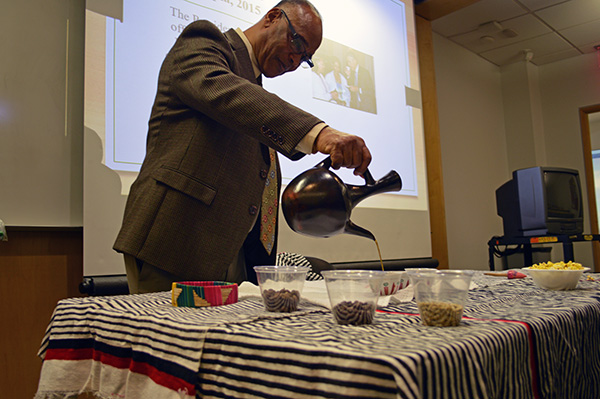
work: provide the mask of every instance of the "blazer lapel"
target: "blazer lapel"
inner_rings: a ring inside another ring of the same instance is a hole
[[[254,71],[250,57],[247,50],[246,46],[243,41],[239,36],[239,35],[233,28],[224,33],[226,37],[230,44],[232,48],[236,58],[240,64],[241,74],[239,75],[250,81],[260,84],[254,75]]]

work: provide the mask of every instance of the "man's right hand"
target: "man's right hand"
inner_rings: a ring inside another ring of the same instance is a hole
[[[353,135],[339,131],[330,127],[325,127],[319,134],[316,139],[314,145],[315,151],[331,155],[332,167],[337,170],[341,167],[354,168],[354,175],[362,175],[367,169],[372,159],[371,155],[363,139],[358,136]]]

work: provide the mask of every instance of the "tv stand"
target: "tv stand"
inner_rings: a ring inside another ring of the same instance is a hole
[[[549,235],[510,237],[494,237],[488,241],[489,265],[490,270],[495,270],[494,253],[494,247],[501,245],[503,246],[510,245],[523,245],[524,264],[529,266],[533,264],[532,255],[532,245],[541,244],[553,244],[562,243],[563,249],[563,260],[566,262],[574,260],[573,242],[591,241],[600,241],[600,235],[594,234],[579,234],[575,235]]]

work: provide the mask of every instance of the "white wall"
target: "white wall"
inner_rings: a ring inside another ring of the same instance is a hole
[[[579,169],[583,180],[585,176],[578,108],[600,103],[600,68],[596,54],[588,54],[538,67],[530,64],[523,68],[519,65],[500,68],[470,53],[446,39],[434,34],[434,48],[446,206],[449,262],[451,268],[475,268],[484,269],[488,267],[487,242],[493,235],[503,235],[501,218],[496,215],[495,190],[509,178],[513,168],[535,164]],[[525,92],[530,96],[528,112],[521,113],[511,109],[511,102],[504,102],[523,88],[515,85],[529,85]],[[575,243],[574,247],[576,260],[588,264],[592,264],[590,243]],[[554,245],[553,260],[562,260],[562,247]],[[524,126],[528,126],[528,132],[513,133]],[[584,229],[589,232],[589,220]],[[585,215],[589,214],[585,203]]]
[[[579,108],[600,103],[600,67],[596,54],[588,54],[565,60],[540,67],[539,71],[543,110],[548,160],[559,160],[562,166],[578,169],[583,173],[584,168],[579,117]]]
[[[456,269],[484,269],[488,268],[487,253],[487,242],[493,235],[502,235],[502,220],[496,215],[495,189],[508,179],[507,158],[501,79],[499,68],[434,33],[434,49],[442,157],[449,258],[449,267]]]
[[[2,2],[0,6],[0,75],[2,82],[0,86],[0,217],[8,226],[82,226],[82,182],[83,51],[84,15],[85,2],[74,0],[31,0],[27,1]]]

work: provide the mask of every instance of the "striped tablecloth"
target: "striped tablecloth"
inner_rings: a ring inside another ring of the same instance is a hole
[[[260,300],[251,298],[232,305],[203,309],[171,307],[169,293],[67,299],[58,303],[40,350],[44,362],[36,398],[66,397],[78,392],[93,392],[102,397],[149,398],[385,398],[600,398],[600,281],[581,281],[574,291],[548,291],[536,288],[530,279],[510,280],[477,275],[478,288],[471,290],[461,326],[444,328],[422,326],[414,301],[390,306],[378,311],[373,326],[336,326],[329,310],[303,301],[299,311],[291,314],[266,313]]]

